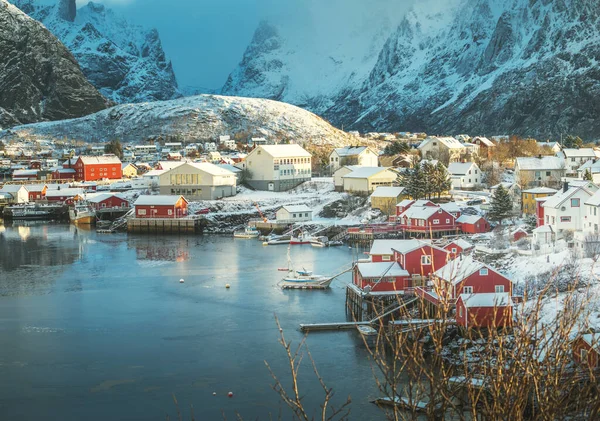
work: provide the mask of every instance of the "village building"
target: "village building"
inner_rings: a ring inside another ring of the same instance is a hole
[[[537,141],[537,146],[542,150],[542,154],[545,154],[554,155],[561,150],[561,146],[559,142],[543,141]],[[544,151],[544,149],[547,149],[547,152]]]
[[[170,170],[179,166],[183,164],[182,162],[164,161],[159,161],[156,165],[156,170],[161,170],[165,171]]]
[[[417,203],[413,204],[401,214],[396,219],[402,229],[406,232],[415,235],[428,238],[439,237],[445,235],[454,235],[458,232],[459,227],[454,216],[437,205],[433,206],[428,205],[420,207]]]
[[[562,178],[566,172],[564,160],[558,157],[550,156],[540,156],[536,157],[520,157],[516,158],[515,167],[515,177],[518,184],[524,189],[537,186],[556,187],[560,186]]]
[[[307,181],[310,181],[312,172],[311,155],[299,145],[295,144],[290,144],[286,145],[266,145],[257,147],[249,153],[244,162],[246,168],[249,173],[247,179],[248,185],[258,190],[275,191],[287,191]]]
[[[462,214],[456,221],[460,228],[463,233],[468,234],[482,233],[489,232],[491,229],[489,222],[485,220],[486,219],[479,215],[470,215]]]
[[[48,189],[48,186],[44,184],[37,184],[33,185],[25,185],[26,190],[28,191],[29,201],[30,202],[40,201],[46,199],[46,193]]]
[[[398,168],[411,168],[411,155],[398,154],[398,155],[389,156],[383,155],[379,156],[379,166],[385,167]]]
[[[554,245],[557,239],[556,234],[552,225],[542,225],[535,228],[532,232],[532,248],[535,250],[539,250],[545,246],[550,246]]]
[[[555,194],[557,190],[551,188],[545,187],[538,187],[534,188],[528,189],[522,191],[521,208],[523,215],[536,215],[537,203],[536,199],[551,196]]]
[[[158,176],[158,185],[161,195],[183,195],[190,200],[212,200],[236,195],[236,177],[234,173],[210,163],[190,163],[186,162],[169,170],[165,171]]]
[[[312,220],[312,209],[305,205],[284,205],[276,211],[276,218],[277,222],[290,223],[294,223],[310,221]]]
[[[485,159],[490,159],[496,146],[497,145],[486,137],[476,137],[470,140],[472,144],[478,145],[479,149],[478,156]]]
[[[51,177],[54,180],[73,180],[75,179],[76,173],[75,169],[71,168],[61,168],[59,167],[52,170]]]
[[[405,189],[404,187],[396,187],[378,186],[370,196],[372,209],[377,209],[389,216],[396,214],[396,206],[405,196],[403,193]]]
[[[594,161],[595,160],[590,160],[586,162],[581,166],[577,170],[577,175],[579,179],[584,179],[587,173],[591,174],[592,181],[596,184],[600,184],[600,160]]]
[[[473,162],[460,163],[458,162],[451,162],[448,167],[448,172],[452,185],[453,190],[473,189],[480,185],[482,180],[482,176],[480,168]]]
[[[25,169],[23,170],[14,170],[12,175],[12,179],[15,181],[19,181],[36,180],[38,179],[38,174],[39,170],[37,169]]]
[[[396,262],[360,262],[355,265],[353,272],[353,283],[362,290],[370,293],[377,292],[403,292],[412,286],[411,277],[408,271],[404,269]]]
[[[188,215],[188,202],[183,196],[167,195],[140,195],[134,204],[135,212],[135,218],[181,218]]]
[[[572,348],[573,360],[577,363],[587,368],[597,369],[600,365],[600,334],[596,333],[587,333],[583,334],[580,334],[576,339],[572,341]]]
[[[181,153],[177,152],[169,152],[168,154],[167,152],[166,159],[169,161],[181,161],[183,157],[182,157]]]
[[[0,194],[2,194],[3,198],[6,203],[11,204],[27,203],[29,200],[29,194],[26,188],[22,185],[18,185],[4,184],[0,190]]]
[[[132,178],[137,176],[138,175],[138,171],[136,166],[132,163],[123,163],[122,166],[122,175],[123,177]]]
[[[147,144],[149,145],[135,145],[134,148],[134,154],[137,156],[141,156],[151,154],[156,154],[158,150],[156,145],[152,144]]]
[[[461,254],[468,252],[474,249],[474,245],[463,239],[459,238],[451,241],[443,247],[445,250],[449,251],[452,258],[456,257]]]
[[[49,202],[61,203],[72,204],[74,201],[82,199],[85,197],[85,193],[83,189],[79,188],[58,188],[60,189],[52,190],[48,189],[46,192],[46,200]]]
[[[511,327],[513,323],[513,303],[509,293],[480,293],[478,294],[461,294],[458,299],[456,305],[456,319],[457,325],[465,328],[486,328],[491,329]]]
[[[241,176],[242,170],[234,165],[222,163],[220,164],[216,164],[217,166],[221,168],[232,172],[236,177],[236,183],[239,183]]]
[[[465,146],[455,138],[451,137],[428,137],[419,144],[418,149],[421,153],[421,156],[425,158],[430,158],[442,160],[442,161],[448,158],[449,162],[459,162],[461,157],[465,152]]]
[[[88,202],[93,209],[97,211],[99,210],[112,209],[125,209],[130,207],[130,203],[129,200],[119,194],[107,193],[102,193],[87,199]]]
[[[393,248],[401,243],[406,240],[388,239],[375,239],[372,244],[369,253],[371,262],[389,262],[393,261],[394,256],[394,252]]]
[[[105,155],[101,156],[80,156],[72,167],[76,170],[75,179],[77,181],[95,181],[105,179],[121,179],[122,177],[121,161],[116,155]]]
[[[556,153],[556,156],[564,160],[565,167],[567,175],[576,174],[578,169],[585,163],[590,160],[596,160],[598,156],[595,151],[591,148],[583,148],[579,149],[571,148],[566,148]]]
[[[424,286],[428,277],[438,269],[444,266],[448,260],[449,256],[449,252],[442,248],[434,245],[429,242],[416,239],[401,240],[393,246],[394,255],[392,260],[399,263],[401,267],[408,271],[411,276],[412,283],[411,288],[417,286]]]
[[[391,186],[397,183],[398,174],[390,169],[382,167],[369,167],[354,166],[350,167],[344,167],[336,172],[334,176],[334,182],[337,175],[339,176],[338,172],[347,168],[351,168],[350,172],[341,176],[342,184],[342,191],[357,194],[367,195],[371,193],[377,188],[381,186]]]
[[[598,187],[589,181],[588,183],[570,186],[566,182],[561,192],[547,198],[542,206],[544,210],[544,224],[553,226],[553,230],[557,235],[557,239],[562,238],[562,234],[566,231],[577,231],[583,229],[583,223],[586,209],[584,203],[594,195],[598,191]]]
[[[348,146],[341,148],[337,148],[332,151],[329,157],[329,164],[332,171],[335,171],[341,167],[349,165],[357,166],[374,167],[378,167],[378,155],[374,150],[369,147],[363,146]]]
[[[454,216],[456,218],[460,217],[462,213],[462,211],[458,204],[455,202],[448,202],[444,203],[441,203],[437,205],[447,212]]]

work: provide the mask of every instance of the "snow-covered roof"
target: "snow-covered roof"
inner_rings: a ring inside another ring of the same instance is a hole
[[[232,172],[235,174],[241,172],[242,170],[232,165],[228,164],[214,164],[217,165],[219,167]]]
[[[74,169],[70,168],[58,168],[53,171],[60,173],[75,173],[76,171]]]
[[[80,188],[62,188],[59,190],[48,190],[46,194],[46,197],[62,197],[60,196],[73,197],[78,195],[82,195],[84,194],[84,190]]]
[[[4,184],[0,190],[2,192],[12,193],[17,192],[22,188],[24,188],[24,186],[22,185],[18,185]]]
[[[427,219],[442,209],[438,207],[428,206],[419,206],[413,205],[405,211],[400,215],[401,218],[420,219]]]
[[[590,334],[585,334],[581,335],[581,339],[587,344],[594,349],[598,351],[600,351],[600,334],[596,333],[588,333]]]
[[[309,157],[313,156],[299,145],[295,144],[287,144],[285,145],[262,145],[258,147],[255,151],[262,149],[263,150],[270,155],[275,158],[300,157]]]
[[[562,170],[565,168],[564,161],[562,158],[551,156],[544,156],[540,157],[520,157],[516,158],[516,166],[521,170]]]
[[[407,240],[391,239],[375,239],[371,247],[369,254],[372,255],[393,255],[393,250],[391,249],[398,247],[402,247],[401,242],[405,241]]]
[[[121,167],[123,168],[121,169],[124,169],[129,166],[131,165],[133,167],[137,169],[135,165],[132,163],[122,163]]]
[[[454,175],[466,175],[471,168],[475,165],[474,163],[470,162],[464,163],[454,162],[449,164],[448,169],[448,173]]]
[[[551,225],[541,225],[533,230],[533,233],[553,233],[554,231]]]
[[[99,203],[109,198],[114,196],[124,200],[128,200],[127,198],[119,194],[111,193],[99,193],[101,194],[94,195],[90,197],[90,195],[87,196],[86,199],[88,202]]]
[[[506,293],[484,293],[462,294],[461,293],[460,298],[464,304],[468,308],[497,307],[509,307],[513,305],[511,298],[509,294],[505,292]]]
[[[33,184],[31,185],[25,185],[24,187],[30,192],[41,192],[47,186],[44,184]]]
[[[184,196],[174,195],[142,195],[135,201],[134,206],[145,205],[168,205],[173,206],[177,204],[177,202]],[[183,200],[187,200],[184,197]]]
[[[162,170],[166,171],[175,168],[184,164],[186,162],[176,161],[160,161],[158,164]]]
[[[478,140],[483,144],[489,147],[492,147],[497,146],[494,143],[487,138],[485,137],[476,137],[471,141],[474,143]]]
[[[156,177],[166,172],[166,170],[151,170],[142,175],[144,177]]]
[[[600,206],[600,190],[598,190],[588,199],[584,202],[584,204],[594,206]]]
[[[458,284],[471,275],[482,268],[486,268],[489,270],[493,270],[493,269],[481,262],[477,261],[470,256],[461,257],[463,256],[450,261],[443,267],[437,270],[434,274],[437,277],[453,284]]]
[[[381,197],[388,198],[397,197],[402,194],[402,192],[406,189],[403,187],[394,187],[380,186],[375,189],[375,190],[371,195],[372,199],[374,197]]]
[[[360,154],[366,150],[368,148],[365,146],[346,146],[346,147],[334,149],[338,156],[342,157],[346,157],[355,156]]]
[[[413,201],[415,200],[410,199],[404,199],[395,206],[400,207],[405,207],[410,205],[415,202]]]
[[[545,208],[557,208],[563,203],[579,191],[584,191],[591,197],[599,189],[592,184],[588,182],[585,186],[573,186],[569,188],[566,192],[562,191],[550,197],[546,200],[542,206]]]
[[[456,221],[457,223],[474,224],[476,224],[479,220],[483,218],[482,216],[478,215],[472,215],[462,214]]]
[[[358,263],[357,266],[359,272],[363,278],[379,278],[383,276],[388,277],[407,277],[411,275],[396,262],[378,262],[376,263]]]
[[[279,209],[284,209],[290,213],[299,212],[312,212],[311,208],[305,205],[284,205]]]
[[[462,144],[456,139],[452,137],[431,137],[424,139],[418,147],[419,150],[429,143],[434,141],[438,141],[449,149],[464,149],[464,145]]]
[[[372,177],[372,176],[388,170],[388,168],[384,167],[354,167],[354,169],[349,173],[341,177],[344,178],[348,178],[359,179]]]
[[[457,203],[455,202],[446,202],[448,203],[443,203],[438,205],[447,212],[452,213],[457,213],[461,211],[461,210]]]
[[[402,254],[405,254],[417,249],[427,246],[434,247],[432,248],[440,249],[429,242],[424,240],[412,239],[409,240],[396,240],[399,242],[392,246],[393,250],[394,250]]]
[[[36,174],[40,171],[36,169],[25,169],[23,170],[17,170],[13,171],[13,177],[23,176],[38,175]]]
[[[86,165],[99,164],[121,164],[120,159],[115,155],[105,155],[101,156],[80,156],[81,161]]]
[[[459,238],[450,242],[449,244],[454,244],[463,249],[463,250],[467,250],[473,248],[473,245],[467,241],[463,239]]]
[[[214,175],[225,176],[230,175],[228,176],[234,175],[233,171],[226,169],[214,164],[206,162],[200,163],[186,163],[189,165],[209,174]]]
[[[558,190],[547,187],[535,187],[537,188],[527,189],[529,190],[524,190],[523,193],[538,194],[547,194],[556,193],[557,191]]]
[[[583,148],[579,149],[571,148],[566,148],[562,150],[562,152],[565,156],[566,157],[596,157],[596,154],[593,148]]]

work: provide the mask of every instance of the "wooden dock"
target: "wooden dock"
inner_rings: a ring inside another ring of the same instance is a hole
[[[192,234],[202,231],[202,226],[200,223],[201,220],[197,218],[132,218],[127,221],[127,229],[128,233],[161,234]]]
[[[300,330],[304,332],[315,331],[340,330],[346,330],[355,329],[359,326],[369,326],[371,322],[339,322],[337,323],[324,323],[304,324],[300,324]]]

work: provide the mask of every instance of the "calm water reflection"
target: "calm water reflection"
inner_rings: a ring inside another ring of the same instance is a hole
[[[0,419],[15,420],[48,419],[75,420],[163,420],[167,412],[175,416],[171,393],[175,394],[184,408],[193,403],[198,420],[222,420],[221,409],[233,420],[237,410],[247,419],[269,419],[269,413],[278,414],[279,401],[270,387],[271,381],[264,360],[285,378],[286,362],[279,346],[273,316],[276,312],[289,338],[299,341],[298,323],[344,320],[344,286],[349,280],[349,273],[334,282],[330,291],[282,291],[275,285],[281,275],[276,269],[286,264],[286,247],[262,247],[258,241],[218,237],[161,237],[114,235],[103,236],[66,225],[35,225],[27,226],[0,226]],[[367,401],[377,395],[366,353],[354,332],[314,333],[307,339],[323,376],[335,388],[340,403],[350,393],[354,399],[352,420],[384,419],[380,411]],[[321,273],[332,273],[353,258],[348,248],[318,249],[302,246],[293,249],[293,261]],[[319,390],[307,366],[302,376],[306,400],[316,404]],[[236,394],[232,400],[224,396],[231,390]]]

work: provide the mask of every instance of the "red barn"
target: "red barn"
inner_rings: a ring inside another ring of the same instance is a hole
[[[70,168],[66,168],[62,167],[64,168],[59,168],[55,169],[52,173],[52,179],[58,180],[62,180],[75,179],[76,173],[75,169]]]
[[[476,215],[461,215],[456,221],[459,225],[462,232],[471,234],[489,232],[491,229],[490,225],[483,217]]]
[[[26,185],[25,187],[28,192],[29,196],[29,201],[32,202],[41,200],[45,199],[47,190],[48,189],[46,185],[45,184],[41,184],[39,185]]]
[[[128,200],[121,196],[117,194],[105,193],[88,199],[90,206],[96,210],[107,209],[120,209],[129,208],[130,204]]]
[[[178,218],[187,216],[188,208],[188,202],[183,196],[157,195],[143,195],[138,198],[134,204],[136,218]]]
[[[465,256],[449,261],[445,266],[438,270],[433,275],[433,280],[437,287],[437,291],[443,291],[449,299],[454,300],[458,299],[459,295],[464,294],[495,293],[507,293],[512,297],[513,287],[512,281],[490,267],[481,262],[476,261],[470,256]]]
[[[452,258],[456,257],[460,254],[464,253],[473,249],[474,247],[472,244],[463,239],[457,239],[452,241],[443,247],[445,250],[449,251]]]
[[[456,320],[458,325],[467,328],[495,328],[508,327],[512,326],[513,316],[513,305],[509,293],[475,293],[473,294],[461,294],[456,304]]]
[[[393,246],[394,254],[394,260],[400,264],[411,275],[427,276],[432,273],[438,268],[442,268],[446,263],[449,257],[448,251],[424,241],[413,239],[409,240],[398,240],[397,244]]]
[[[83,189],[75,188],[62,188],[55,190],[46,190],[46,198],[48,202],[60,202],[70,204],[75,200],[79,198],[83,198],[84,194]]]
[[[353,275],[353,283],[358,287],[363,290],[367,287],[373,292],[383,292],[402,291],[411,286],[411,278],[409,273],[400,267],[397,262],[380,262],[376,263],[359,263],[355,265]]]
[[[76,171],[75,179],[78,181],[95,181],[105,179],[122,179],[122,164],[119,158],[114,155],[104,155],[102,156],[83,156],[79,157],[73,167]]]
[[[418,206],[414,204],[397,217],[397,221],[405,232],[419,234],[423,236],[432,237],[447,234],[456,234],[458,227],[454,216],[442,208],[435,205]]]
[[[579,364],[592,368],[598,368],[600,361],[600,334],[596,333],[589,333],[581,335],[572,342],[573,359]]]

